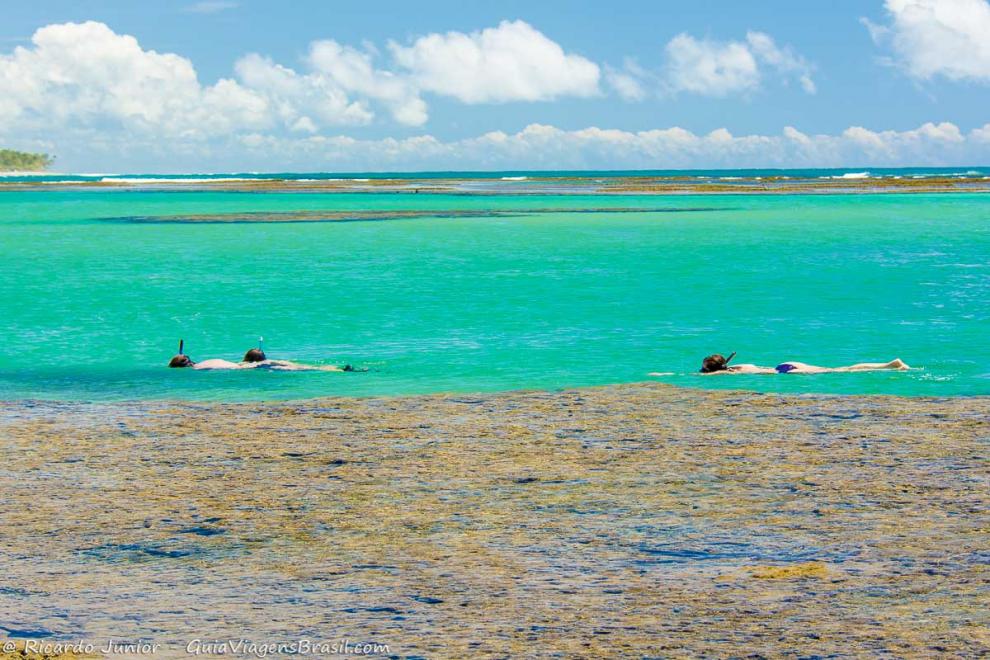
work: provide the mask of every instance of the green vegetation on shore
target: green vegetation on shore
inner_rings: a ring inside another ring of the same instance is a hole
[[[22,152],[6,149],[0,149],[0,171],[39,171],[47,169],[55,159],[47,154]]]

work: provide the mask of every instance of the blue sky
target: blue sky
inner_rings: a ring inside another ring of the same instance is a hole
[[[834,0],[828,3],[763,2],[488,2],[355,3],[226,1],[146,3],[48,1],[44,3],[5,2],[0,37],[0,145],[54,151],[62,170],[433,169],[444,168],[822,166],[861,165],[984,164],[990,161],[990,4],[985,0]]]

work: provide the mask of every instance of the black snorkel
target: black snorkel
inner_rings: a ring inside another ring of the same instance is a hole
[[[736,352],[734,350],[725,360],[724,364],[726,368],[727,368],[730,361],[736,356]]]

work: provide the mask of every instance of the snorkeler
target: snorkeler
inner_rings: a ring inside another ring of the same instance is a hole
[[[178,353],[170,359],[168,366],[170,368],[180,368],[191,367],[195,364],[188,356],[184,354],[184,340],[180,339],[179,344]]]
[[[764,367],[752,364],[744,364],[729,366],[729,362],[735,357],[736,353],[732,352],[727,358],[719,354],[714,354],[704,358],[700,372],[705,375],[729,374],[810,374],[895,370],[904,372],[911,367],[898,358],[886,363],[859,363],[847,366],[833,367],[822,367],[795,361],[782,362],[775,367]]]
[[[367,371],[367,369],[357,369],[348,364],[343,367],[332,365],[306,365],[284,360],[272,360],[268,359],[262,348],[263,338],[259,338],[259,347],[248,349],[241,362],[237,363],[221,359],[211,359],[196,363],[183,353],[183,340],[180,340],[179,354],[171,359],[168,366],[172,368],[190,367],[196,370],[232,370],[255,369],[268,369],[278,371],[325,371],[344,372]]]

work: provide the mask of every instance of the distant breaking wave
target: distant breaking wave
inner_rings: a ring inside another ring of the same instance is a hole
[[[68,173],[48,172],[0,172],[0,185],[17,184],[60,184],[93,183],[116,187],[134,187],[159,188],[170,184],[204,186],[213,183],[228,187],[259,182],[270,184],[283,181],[303,185],[323,182],[343,184],[364,191],[375,182],[383,181],[396,188],[407,187],[428,188],[432,180],[447,186],[459,186],[516,193],[532,189],[544,192],[577,192],[586,190],[588,184],[602,184],[618,179],[668,181],[679,186],[715,183],[761,183],[765,181],[840,181],[846,184],[902,179],[953,178],[963,182],[987,180],[990,168],[964,165],[952,167],[874,168],[868,171],[852,171],[848,168],[760,169],[604,170],[533,170],[405,172],[274,172],[261,173],[244,171],[171,173],[141,172]],[[521,188],[516,184],[527,183]]]
[[[253,177],[249,178],[237,177],[187,177],[181,178],[177,177],[163,178],[121,177],[103,177],[98,180],[103,183],[159,183],[163,184],[172,183],[225,182],[262,181],[273,181],[278,179],[270,178],[263,178]]]

